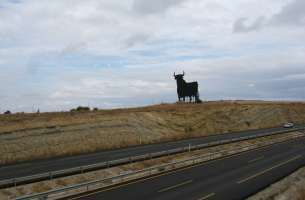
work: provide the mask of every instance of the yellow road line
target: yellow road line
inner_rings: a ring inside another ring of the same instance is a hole
[[[215,193],[211,193],[198,199],[199,200],[206,200],[211,197],[215,195]]]
[[[302,155],[297,155],[299,156],[296,156],[286,161],[276,165],[260,172],[246,178],[238,181],[237,183],[240,184],[245,182],[249,180],[264,174],[274,169],[284,165],[288,163],[298,159],[302,157]]]
[[[250,163],[255,162],[264,158],[264,156],[260,156],[262,157],[259,157],[249,161],[247,162]]]
[[[158,191],[159,193],[164,192],[169,190],[174,189],[181,186],[191,183],[193,180],[190,180],[183,182],[169,187],[162,189]]]

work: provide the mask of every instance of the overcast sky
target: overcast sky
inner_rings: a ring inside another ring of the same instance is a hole
[[[30,112],[39,108],[43,111],[68,110],[79,105],[88,105],[92,107],[109,108],[144,105],[177,101],[176,84],[172,73],[181,73],[184,69],[186,81],[199,81],[201,100],[230,99],[305,100],[305,0],[299,0],[128,0],[0,0],[0,113],[6,110]]]

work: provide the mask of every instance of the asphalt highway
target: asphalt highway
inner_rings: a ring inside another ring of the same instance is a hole
[[[139,180],[99,191],[89,194],[83,194],[80,196],[69,199],[88,200],[118,199],[131,200],[137,199],[154,200],[208,200],[235,200],[244,199],[282,178],[288,175],[299,168],[305,165],[305,138],[303,138],[274,145],[255,150],[253,150],[229,157],[216,160],[189,167],[157,176]]]
[[[218,134],[206,137],[189,139],[172,142],[145,145],[132,147],[121,149],[105,151],[95,153],[80,155],[76,156],[35,161],[12,165],[0,166],[0,181],[2,180],[15,178],[27,176],[53,171],[60,170],[87,165],[94,164],[101,162],[109,161],[127,157],[140,155],[162,151],[181,147],[185,147],[189,145],[189,144],[194,145],[207,143],[220,140],[237,138],[243,136],[249,136],[254,134],[263,133],[268,133],[281,130],[288,130],[281,127],[276,128],[245,131],[229,134]],[[304,125],[299,125],[295,128],[304,127]]]

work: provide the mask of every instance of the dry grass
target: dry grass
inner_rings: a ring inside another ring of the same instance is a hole
[[[264,128],[278,126],[287,121],[292,121],[301,123],[305,123],[305,103],[281,102],[239,101],[221,101],[217,102],[207,102],[198,105],[194,104],[164,104],[140,108],[105,110],[90,112],[68,112],[52,113],[30,114],[0,115],[0,164],[5,164],[45,158],[73,155],[129,146],[147,143],[176,140],[184,138],[197,137],[211,134],[212,133],[223,133],[251,129]]]

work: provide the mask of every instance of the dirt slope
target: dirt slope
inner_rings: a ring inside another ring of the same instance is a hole
[[[305,103],[289,102],[232,101],[221,101],[217,102],[206,102],[202,104],[165,104],[139,108],[94,111],[90,112],[68,112],[52,113],[30,114],[0,115],[0,164],[4,164],[36,159],[79,154],[101,150],[155,142],[175,140],[183,138],[195,137],[217,133],[222,133],[250,129],[264,128],[278,126],[287,121],[292,121],[300,123],[305,123]]]

